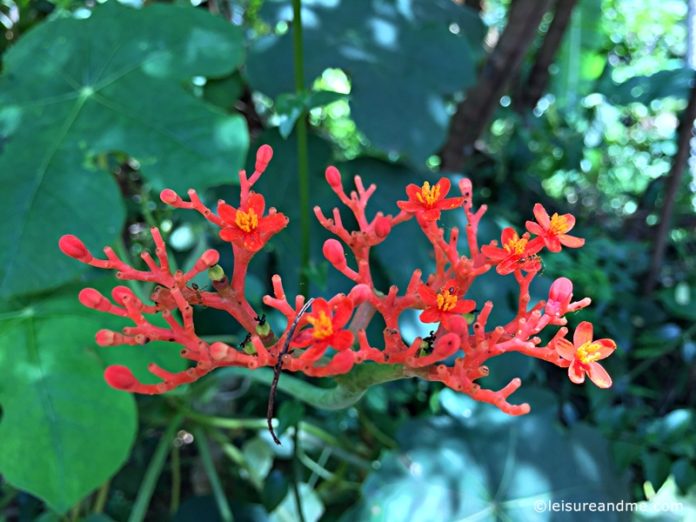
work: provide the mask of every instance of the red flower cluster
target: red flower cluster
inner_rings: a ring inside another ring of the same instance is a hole
[[[415,376],[444,384],[512,414],[527,414],[530,405],[508,403],[508,398],[522,383],[516,378],[498,391],[483,389],[476,381],[489,373],[484,362],[503,353],[518,352],[567,368],[572,382],[582,383],[586,375],[600,387],[609,387],[612,381],[598,361],[610,355],[617,346],[609,339],[592,340],[592,325],[584,321],[576,330],[573,343],[567,340],[566,314],[589,306],[589,299],[572,302],[572,281],[561,277],[552,284],[548,299],[530,306],[529,286],[541,268],[540,256],[545,248],[556,253],[563,247],[580,248],[585,240],[567,234],[576,222],[571,214],[549,216],[541,205],[534,206],[535,221],[528,221],[522,236],[510,227],[502,231],[500,246],[495,242],[479,248],[476,232],[486,208],[473,209],[471,181],[464,179],[459,182],[460,197],[447,197],[452,186],[447,178],[406,187],[407,200],[398,201],[399,214],[366,216],[366,206],[376,187],[365,187],[359,175],[355,177],[355,191],[347,195],[338,169],[329,166],[325,178],[341,202],[354,214],[359,230],[347,231],[336,208],[328,219],[317,206],[314,210],[319,223],[338,238],[326,240],[322,252],[331,265],[354,283],[350,292],[327,299],[316,298],[308,312],[301,316],[305,296],[289,300],[277,275],[272,278],[272,295],[264,296],[263,303],[286,317],[285,329],[274,333],[268,323],[258,323],[259,314],[246,299],[246,275],[251,260],[289,221],[272,207],[265,215],[265,198],[252,190],[272,158],[271,147],[260,147],[253,175],[240,172],[240,202],[237,208],[221,201],[215,213],[190,189],[188,202],[171,190],[163,190],[161,200],[172,207],[196,210],[220,229],[220,238],[231,245],[235,259],[230,279],[218,264],[220,254],[214,250],[205,251],[189,272],[172,271],[163,239],[156,228],[151,229],[156,255],[141,254],[146,270],[132,268],[107,247],[104,259],[95,258],[76,236],[63,236],[59,247],[67,255],[91,266],[117,271],[117,278],[155,284],[148,304],[123,285],[113,289],[112,301],[94,289],[84,289],[79,297],[84,306],[131,319],[134,325],[120,331],[100,330],[95,337],[100,346],[145,344],[153,339],[183,345],[182,356],[193,363],[189,369],[175,374],[152,363],[148,369],[162,381],[153,385],[140,383],[126,366],[110,366],[105,373],[106,382],[117,389],[147,394],[162,393],[182,384],[193,382],[218,366],[264,367],[277,365],[280,357],[283,369],[313,376],[331,376],[350,372],[355,365],[366,363],[401,366],[404,376]],[[369,259],[371,248],[385,240],[395,226],[414,218],[434,249],[435,270],[424,278],[417,268],[403,293],[394,285],[386,293],[378,291],[373,282]],[[465,297],[474,280],[493,268],[501,275],[513,274],[519,286],[517,315],[505,325],[487,326],[494,302],[477,303]],[[207,343],[196,334],[193,318],[194,306],[204,306],[226,311],[249,333],[248,341],[239,347],[221,342]],[[419,310],[421,322],[435,325],[430,337],[405,340],[399,329],[399,318],[406,310]],[[453,227],[447,236],[439,222],[442,212],[461,208],[467,221],[465,241],[468,254],[459,251],[459,230]],[[385,325],[381,347],[372,347],[365,332],[374,315],[380,315]],[[190,282],[195,276],[207,270],[213,290],[201,290]],[[560,327],[550,342],[543,346],[539,333],[553,324]],[[150,322],[150,315],[161,315],[167,326]],[[351,250],[353,263],[347,258],[344,245]]]

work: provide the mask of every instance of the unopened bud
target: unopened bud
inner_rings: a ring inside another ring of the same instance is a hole
[[[111,346],[114,344],[115,336],[115,332],[105,329],[101,329],[96,333],[95,338],[96,343],[100,346]]]
[[[228,356],[229,348],[225,343],[220,342],[216,342],[211,344],[209,348],[209,353],[212,359],[219,361],[224,359]]]
[[[328,166],[325,171],[325,177],[328,184],[333,188],[337,187],[341,185],[341,175],[337,168],[333,166]]]
[[[256,333],[261,337],[265,337],[269,335],[271,330],[269,323],[266,321],[264,321],[259,323],[256,327]]]
[[[138,381],[133,374],[130,369],[124,366],[117,365],[113,365],[106,368],[104,375],[106,382],[112,387],[118,390],[128,391],[137,385]]]
[[[252,342],[248,342],[242,345],[242,351],[247,354],[249,355],[253,355],[257,354],[256,348],[254,346]]]
[[[84,288],[79,293],[78,298],[81,304],[86,307],[97,310],[107,310],[110,304],[106,298],[98,291],[92,288]]]
[[[219,260],[220,255],[218,251],[214,249],[209,249],[204,252],[200,258],[200,260],[205,266],[210,267],[218,266],[217,264]]]
[[[181,202],[182,201],[179,195],[174,191],[170,189],[165,189],[161,191],[160,196],[161,201],[169,205],[173,205]]]
[[[273,156],[273,150],[271,146],[264,144],[257,150],[255,168],[255,172],[264,172],[267,167]]]
[[[211,281],[216,282],[222,281],[225,277],[225,273],[223,269],[220,265],[216,264],[209,268],[207,273]]]
[[[94,258],[80,239],[73,235],[63,235],[59,241],[59,248],[65,255],[86,263],[92,260]]]
[[[376,218],[374,227],[375,233],[380,239],[384,238],[390,233],[392,226],[390,219],[384,216]]]
[[[329,239],[324,242],[322,250],[325,257],[331,264],[338,267],[342,267],[346,265],[345,252],[341,243],[335,239]]]

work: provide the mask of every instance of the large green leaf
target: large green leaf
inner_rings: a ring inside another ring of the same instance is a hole
[[[354,2],[345,0],[332,2],[303,2],[303,12],[306,79],[307,85],[329,67],[342,68],[352,81],[351,110],[358,127],[376,146],[386,151],[402,154],[420,164],[444,142],[449,118],[443,97],[465,89],[475,81],[475,62],[480,52],[484,32],[482,23],[473,11],[448,0],[413,0],[402,2],[375,0],[368,2]],[[293,91],[292,50],[290,31],[281,37],[271,36],[260,39],[253,45],[247,71],[252,86],[274,98],[283,93]],[[269,21],[290,20],[292,15],[286,2],[266,2],[264,15]]]
[[[233,179],[232,173],[243,164],[248,138],[243,118],[226,113],[193,97],[181,84],[195,75],[217,77],[227,75],[239,66],[243,57],[240,30],[201,10],[158,4],[139,11],[112,2],[96,8],[87,20],[59,19],[38,25],[6,53],[0,85],[0,232],[3,248],[0,253],[0,296],[32,292],[55,287],[73,278],[81,267],[60,254],[56,246],[59,236],[69,232],[81,236],[90,247],[99,247],[115,238],[125,218],[116,183],[98,168],[97,158],[107,152],[123,152],[138,160],[143,178],[157,190],[168,186],[181,192],[192,186],[202,188]]]
[[[87,319],[75,309],[78,305],[63,300],[46,304],[39,303],[16,312],[3,314],[0,320],[0,398],[2,417],[0,424],[0,471],[11,484],[43,499],[56,511],[63,512],[105,481],[119,468],[128,456],[136,428],[136,413],[133,397],[109,388],[103,380],[103,363],[92,349],[94,331],[100,324],[92,318]]]
[[[580,424],[565,432],[553,424],[553,415],[542,407],[540,412],[519,419],[494,412],[489,405],[484,416],[468,408],[462,410],[462,418],[438,417],[405,423],[399,435],[400,450],[385,454],[381,460],[381,466],[368,477],[363,486],[363,501],[345,520],[385,521],[394,520],[414,522],[432,520],[433,513],[437,513],[438,520],[469,520],[486,521],[501,520],[530,521],[557,520],[558,514],[544,510],[549,502],[617,502],[628,498],[625,479],[613,473],[605,441],[597,431]],[[564,511],[562,520],[588,520],[588,513]],[[602,520],[623,520],[624,513],[602,513]],[[543,394],[536,394],[537,401],[543,398]]]

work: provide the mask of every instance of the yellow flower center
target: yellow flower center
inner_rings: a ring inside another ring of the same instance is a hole
[[[576,350],[576,357],[581,363],[585,364],[589,364],[596,361],[600,358],[600,353],[601,346],[597,343],[591,342],[587,342],[582,345]]]
[[[516,232],[513,237],[504,245],[504,248],[508,253],[513,254],[520,255],[524,253],[527,243],[528,243],[528,239],[524,237],[519,237]]]
[[[324,311],[320,311],[318,316],[308,316],[308,322],[314,327],[312,335],[315,339],[320,340],[326,339],[332,335],[334,331],[333,328],[332,320]]]
[[[565,216],[555,213],[551,216],[549,230],[555,235],[564,234],[568,229],[568,222]]]
[[[445,312],[452,310],[456,305],[458,300],[457,296],[451,293],[449,289],[446,289],[441,292],[437,294],[436,300],[438,310]]]
[[[247,233],[248,233],[256,229],[259,221],[258,216],[253,209],[250,209],[246,212],[238,210],[235,217],[235,223],[238,228]]]
[[[437,185],[431,186],[426,180],[423,184],[419,193],[416,195],[419,202],[423,204],[428,207],[432,207],[440,198],[440,186],[436,184]]]

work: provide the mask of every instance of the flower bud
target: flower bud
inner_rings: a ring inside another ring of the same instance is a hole
[[[87,263],[93,259],[93,257],[80,239],[73,235],[63,235],[59,241],[59,249],[66,255],[82,262]]]
[[[325,241],[322,251],[325,257],[331,264],[338,267],[342,267],[346,266],[345,252],[341,243],[335,239],[329,239]]]
[[[212,359],[219,361],[224,359],[228,356],[229,349],[228,345],[222,342],[216,342],[211,344],[209,348],[209,353]]]
[[[161,191],[160,196],[161,201],[168,205],[172,205],[180,203],[182,201],[179,195],[174,191],[170,189],[165,189]]]
[[[112,387],[118,390],[129,391],[139,383],[129,368],[118,365],[113,365],[106,368],[104,375],[106,382]]]
[[[568,278],[562,277],[555,280],[552,284],[549,291],[549,297],[545,309],[546,314],[555,317],[563,316],[568,310],[572,296],[573,284]]]
[[[390,232],[392,227],[391,220],[386,217],[380,216],[375,219],[374,230],[377,237],[381,239],[387,236]]]
[[[440,358],[445,358],[454,354],[459,349],[461,342],[458,334],[452,333],[447,333],[438,339],[435,343],[433,353],[437,355]]]
[[[225,273],[223,269],[220,265],[216,264],[209,268],[207,273],[211,281],[216,282],[222,281],[225,277]]]
[[[92,288],[84,288],[79,293],[78,298],[81,304],[86,307],[89,308],[102,311],[106,311],[110,308],[110,304],[106,298],[97,290]]]
[[[205,266],[210,267],[218,266],[217,264],[219,260],[220,255],[218,251],[214,249],[209,249],[204,252],[201,257],[200,260]]]
[[[265,337],[269,335],[271,329],[269,323],[266,321],[264,321],[259,323],[256,327],[256,333],[261,337]]]
[[[368,285],[364,284],[359,284],[354,286],[349,295],[353,302],[357,304],[362,303],[369,300],[373,293],[372,289]]]
[[[101,329],[96,333],[95,338],[96,343],[100,346],[112,346],[114,343],[116,333],[107,329]]]
[[[273,156],[273,150],[271,146],[264,144],[257,151],[256,155],[255,172],[264,172],[267,167]]]
[[[328,166],[325,171],[325,177],[328,184],[333,188],[335,188],[341,185],[341,175],[337,168],[333,166]]]
[[[134,293],[128,287],[124,286],[117,286],[113,288],[111,293],[114,300],[118,303],[123,305],[126,301],[133,300],[137,299]]]

